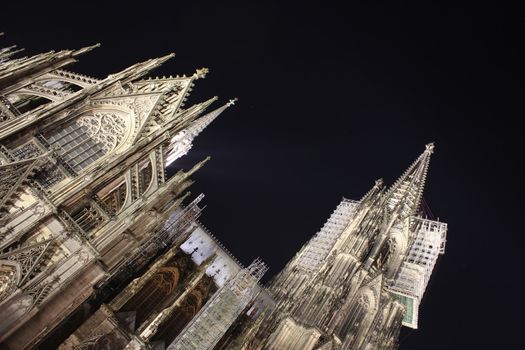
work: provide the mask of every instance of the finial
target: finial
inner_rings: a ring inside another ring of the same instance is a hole
[[[434,146],[435,147],[433,142],[430,143],[425,145],[426,149],[425,152],[429,152],[427,153],[432,154],[434,150]]]
[[[201,79],[206,77],[207,73],[209,73],[209,69],[204,67],[204,68],[197,69],[195,73],[192,75],[197,79]]]
[[[384,183],[382,178],[378,179],[375,182],[374,188],[376,189],[380,189],[383,185],[383,183]]]
[[[235,104],[238,100],[238,99],[236,96],[234,99],[230,99],[228,103],[226,105],[229,107]]]

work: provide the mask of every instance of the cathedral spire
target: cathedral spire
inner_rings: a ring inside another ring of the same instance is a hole
[[[429,165],[430,157],[434,150],[434,143],[430,143],[425,146],[425,150],[410,166],[388,190],[385,195],[386,205],[390,211],[400,211],[400,215],[403,217],[414,215],[419,207],[423,192]]]
[[[83,47],[73,52],[73,56],[76,56],[84,54],[91,51],[96,48],[100,47],[101,45],[100,43],[96,43],[96,44],[89,46]]]
[[[166,167],[170,164],[187,153],[191,149],[193,140],[226,109],[234,104],[237,100],[237,98],[229,100],[229,102],[218,108],[195,120],[186,128],[173,137],[170,146],[169,154],[166,159]],[[216,100],[216,97],[204,102],[208,104]]]
[[[235,104],[237,98],[229,100],[229,102],[218,108],[212,111],[192,122],[192,123],[188,128],[186,133],[187,137],[195,138],[197,136],[208,126],[227,108]]]
[[[384,182],[382,178],[378,178],[374,183],[374,185],[361,199],[361,203],[367,203],[369,199],[374,197],[383,190],[384,186]]]
[[[137,63],[127,68],[120,72],[113,74],[108,75],[108,78],[111,79],[117,78],[118,79],[126,79],[122,83],[126,83],[137,79],[147,74],[151,71],[157,68],[167,61],[175,56],[175,53],[170,53],[170,54],[156,58],[150,59],[149,60]]]

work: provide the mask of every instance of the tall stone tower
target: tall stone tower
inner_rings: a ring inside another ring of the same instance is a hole
[[[15,59],[13,47],[0,50],[0,349],[47,348],[72,349],[291,350],[395,349],[401,325],[417,328],[419,304],[439,254],[444,253],[447,225],[423,218],[419,209],[433,147],[432,143],[390,188],[384,188],[381,180],[359,201],[343,199],[323,228],[300,251],[266,289],[258,284],[268,267],[258,258],[244,268],[199,221],[201,194],[184,206],[190,175],[202,166],[207,158],[188,171],[165,171],[190,150],[194,138],[236,100],[208,112],[208,108],[216,97],[184,109],[184,103],[195,81],[205,77],[208,69],[200,69],[190,76],[148,79],[142,77],[174,55],[148,60],[99,80],[62,69],[95,47],[47,53]]]
[[[166,173],[166,167],[189,150],[195,137],[234,101],[208,113],[204,112],[216,98],[185,108],[184,103],[197,80],[205,77],[208,69],[199,69],[193,75],[140,80],[144,76],[174,55],[148,60],[101,79],[84,76],[62,69],[95,46],[76,50],[53,51],[29,57],[13,58],[14,48],[1,49],[0,57],[0,342],[4,348],[19,349],[35,346],[53,334],[72,332],[90,313],[90,307],[121,289],[163,251],[173,244],[181,245],[198,226],[195,221],[200,211],[196,201],[184,209],[180,206],[187,188],[192,182],[188,177],[205,163],[205,159],[188,171]],[[181,257],[177,263],[195,266],[188,258]],[[212,288],[203,282],[202,289]]]
[[[272,282],[269,289],[276,302],[276,309],[264,321],[256,323],[249,337],[242,342],[244,349],[293,350],[364,349],[393,349],[397,347],[397,340],[401,325],[417,328],[418,306],[438,256],[443,253],[447,228],[445,223],[424,219],[419,210],[430,158],[434,148],[433,144],[427,144],[426,149],[395,183],[388,189],[384,189],[382,180],[378,180],[370,191],[359,201],[343,200],[321,230],[309,241]]]

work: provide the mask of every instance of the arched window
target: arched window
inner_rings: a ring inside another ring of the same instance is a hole
[[[63,128],[58,130],[47,137],[47,139],[51,146],[59,146],[59,154],[67,164],[77,172],[88,166],[96,160],[102,157],[105,153],[102,145],[91,138],[88,132],[88,128],[77,123],[73,123]]]
[[[140,325],[155,311],[175,292],[179,282],[180,276],[180,272],[178,268],[173,266],[166,266],[160,268],[152,278],[121,308],[120,312],[132,311],[136,311],[136,327]]]
[[[139,196],[145,193],[149,187],[151,183],[152,179],[152,172],[153,174],[152,164],[150,160],[145,161],[147,162],[142,163],[139,167]]]
[[[208,277],[204,277],[199,283],[184,299],[167,321],[160,325],[157,332],[153,338],[152,336],[152,341],[163,341],[165,345],[169,345],[179,334],[184,328],[195,316],[203,306],[213,292],[211,288],[213,283],[212,279]]]
[[[123,139],[126,131],[126,123],[123,117],[112,112],[100,112],[98,113],[86,114],[60,128],[47,133],[44,137],[50,145],[58,148],[58,152],[66,164],[68,164],[74,171],[78,172],[85,168],[117,147]]]
[[[119,212],[122,208],[126,200],[127,192],[127,185],[125,180],[122,176],[98,193],[99,196],[105,204],[107,208],[111,209],[115,214]]]
[[[384,243],[380,251],[374,264],[375,268],[379,270],[383,270],[388,269],[389,262],[391,261],[396,250],[397,245],[396,241],[393,237],[389,237]]]

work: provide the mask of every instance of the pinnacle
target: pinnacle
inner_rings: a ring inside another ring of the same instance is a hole
[[[75,56],[83,54],[93,50],[94,49],[100,47],[101,45],[100,43],[96,43],[96,44],[89,46],[84,47],[77,50],[73,52],[74,57]]]
[[[175,57],[176,54],[173,52],[168,54],[164,56],[162,56],[158,59],[160,60],[167,60],[172,58]]]
[[[173,52],[166,55],[153,59],[153,60],[158,67],[170,59],[174,57],[175,57],[175,53]]]
[[[211,104],[217,100],[218,100],[218,96],[213,96],[213,97],[207,100],[200,104],[206,108],[211,105]]]

